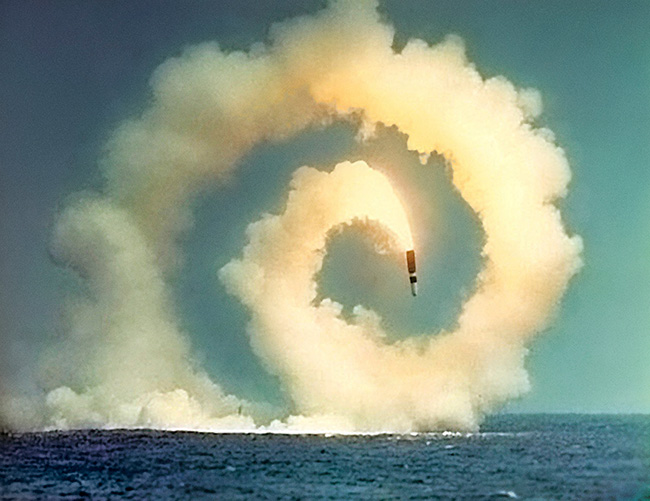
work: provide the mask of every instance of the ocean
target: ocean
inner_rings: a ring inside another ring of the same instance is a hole
[[[473,499],[650,499],[650,415],[500,415],[490,418],[477,434],[441,433],[358,435],[229,434],[147,430],[92,430],[27,433],[7,433],[0,435],[0,494],[3,499],[117,499]]]

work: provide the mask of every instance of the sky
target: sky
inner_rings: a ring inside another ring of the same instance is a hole
[[[533,390],[505,410],[517,412],[650,412],[650,365],[646,362],[650,349],[650,50],[649,2],[479,1],[382,0],[379,11],[396,27],[395,49],[414,36],[435,44],[452,32],[465,40],[468,56],[484,77],[503,75],[517,86],[539,89],[545,106],[540,122],[551,129],[566,152],[573,174],[568,196],[560,205],[568,230],[584,238],[584,268],[572,281],[550,328],[531,345],[527,363]],[[226,49],[244,49],[266,37],[271,23],[323,8],[321,1],[238,1],[42,2],[0,1],[0,324],[6,371],[2,376],[27,392],[37,391],[42,381],[37,368],[41,350],[62,335],[61,310],[67,291],[80,286],[72,271],[56,267],[49,255],[49,244],[56,215],[75,192],[103,189],[98,163],[108,136],[122,121],[141,112],[151,100],[148,81],[156,67],[188,46],[213,39]],[[246,331],[248,313],[217,279],[216,271],[239,254],[246,241],[245,228],[262,214],[282,211],[291,174],[303,164],[327,169],[349,158],[400,166],[407,195],[428,187],[424,205],[415,209],[422,258],[419,264],[421,296],[411,299],[403,271],[372,251],[372,245],[353,230],[333,237],[320,279],[320,293],[344,304],[344,314],[360,303],[377,310],[400,339],[452,326],[480,268],[482,233],[477,219],[452,187],[442,161],[434,157],[424,169],[415,154],[406,150],[404,136],[385,128],[369,143],[359,144],[352,126],[338,123],[326,128],[308,130],[286,142],[259,145],[241,161],[239,169],[221,186],[206,190],[194,203],[195,226],[183,236],[184,268],[173,279],[174,300],[196,356],[229,393],[282,405],[287,397],[251,350]]]

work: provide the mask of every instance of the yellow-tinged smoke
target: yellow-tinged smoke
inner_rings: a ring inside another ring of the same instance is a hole
[[[294,19],[272,27],[269,45],[257,45],[248,52],[225,53],[215,44],[202,44],[163,64],[152,77],[153,102],[142,115],[119,126],[109,143],[103,167],[108,183],[104,194],[79,200],[60,215],[52,252],[89,281],[85,299],[70,308],[69,342],[50,366],[49,379],[58,385],[40,406],[13,401],[2,408],[15,426],[144,426],[250,430],[260,409],[226,394],[190,361],[188,344],[173,313],[166,280],[180,265],[174,242],[192,224],[188,201],[206,182],[224,177],[256,142],[284,139],[314,123],[361,118],[360,137],[368,137],[378,123],[394,126],[408,136],[408,147],[425,159],[434,151],[449,161],[455,187],[479,217],[485,232],[484,267],[452,333],[390,345],[384,342],[377,314],[357,306],[354,323],[340,317],[340,306],[328,299],[317,305],[314,275],[321,267],[328,231],[340,224],[362,223],[379,247],[389,252],[413,247],[403,209],[385,178],[364,164],[340,164],[330,175],[307,167],[296,172],[285,212],[252,224],[243,257],[230,263],[220,273],[227,286],[252,310],[251,337],[255,350],[286,384],[300,414],[271,428],[350,430],[475,429],[485,412],[528,389],[523,361],[529,339],[545,327],[572,274],[580,267],[581,240],[566,234],[555,202],[565,194],[571,170],[549,130],[535,128],[532,122],[541,111],[541,98],[535,90],[518,90],[502,76],[484,80],[465,55],[462,40],[453,36],[434,46],[412,39],[399,54],[392,49],[393,29],[380,21],[374,0],[340,0],[313,16]]]

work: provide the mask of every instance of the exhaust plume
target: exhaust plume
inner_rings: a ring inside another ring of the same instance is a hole
[[[424,338],[388,344],[376,313],[357,306],[352,323],[341,318],[341,307],[327,298],[316,305],[315,275],[321,267],[329,233],[342,225],[360,224],[380,250],[396,254],[396,266],[403,267],[403,253],[414,245],[403,208],[385,177],[362,162],[340,164],[329,174],[305,166],[295,173],[285,211],[251,224],[242,257],[227,264],[219,274],[225,285],[251,310],[250,337],[256,353],[280,376],[295,404],[296,415],[271,425],[270,429],[347,431],[476,429],[485,413],[529,389],[524,359],[531,338],[545,328],[572,275],[580,268],[581,239],[566,234],[556,204],[565,194],[571,174],[564,152],[555,144],[552,132],[533,126],[541,110],[541,96],[533,89],[518,89],[502,76],[484,80],[466,56],[462,40],[453,36],[434,46],[412,39],[399,54],[392,49],[394,29],[380,20],[374,0],[337,0],[313,16],[295,18],[272,27],[268,45],[256,45],[248,52],[225,52],[212,42],[193,47],[162,64],[151,77],[152,103],[143,114],[122,124],[110,138],[102,165],[107,184],[102,194],[81,196],[59,215],[51,250],[57,260],[78,272],[86,284],[70,302],[67,338],[45,368],[52,389],[41,402],[7,399],[2,404],[3,420],[15,427],[140,426],[220,430],[253,429],[261,413],[257,406],[226,394],[191,360],[188,337],[181,331],[168,290],[169,276],[183,271],[175,241],[191,227],[190,201],[199,190],[232,174],[239,159],[258,143],[288,138],[309,126],[340,120],[361,121],[359,138],[369,137],[377,124],[394,126],[408,137],[408,148],[419,153],[424,163],[432,152],[445,155],[454,185],[479,218],[485,233],[484,266],[453,330]]]

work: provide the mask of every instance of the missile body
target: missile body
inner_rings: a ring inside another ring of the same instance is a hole
[[[411,292],[413,296],[417,296],[417,280],[416,273],[415,250],[407,250],[406,253],[407,269],[408,269]]]

